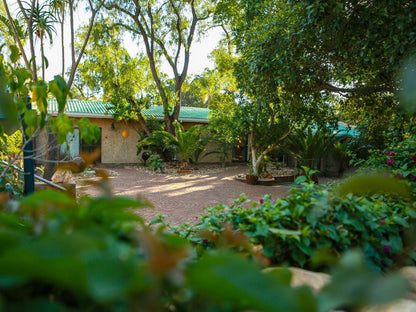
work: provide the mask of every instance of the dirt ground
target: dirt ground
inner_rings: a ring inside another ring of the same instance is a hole
[[[154,220],[156,214],[160,213],[168,216],[167,219],[171,224],[176,225],[187,222],[196,223],[203,212],[203,207],[211,207],[220,204],[231,205],[240,194],[245,193],[247,198],[256,201],[268,194],[275,198],[285,196],[290,187],[283,185],[264,186],[260,185],[249,185],[235,179],[236,175],[247,172],[247,165],[240,165],[230,167],[217,171],[178,176],[162,175],[153,175],[140,166],[121,168],[112,168],[108,170],[111,176],[110,183],[115,195],[134,197],[143,197],[150,201],[154,207],[141,209],[138,213],[148,221]],[[87,194],[93,196],[99,196],[101,190],[93,187],[90,183],[83,185],[83,183],[96,179],[92,178],[77,180],[77,195]]]

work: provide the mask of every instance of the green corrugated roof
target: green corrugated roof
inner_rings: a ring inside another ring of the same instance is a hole
[[[108,114],[107,105],[109,106],[111,104],[98,101],[94,101],[74,100],[69,99],[66,104],[65,111],[66,114],[75,114],[98,115],[103,115]],[[48,99],[48,113],[58,113],[58,105],[56,99]]]
[[[111,117],[112,112],[106,109],[112,105],[106,102],[96,101],[91,101],[75,100],[69,99],[66,104],[65,113],[69,116],[84,115],[88,117],[102,117],[106,116]],[[181,109],[179,119],[197,120],[206,121],[210,118],[208,116],[210,111],[210,110],[206,108],[202,108],[182,106]],[[143,111],[143,115],[149,117],[153,116],[157,118],[163,118],[163,106],[152,106],[148,109]],[[58,105],[56,99],[48,99],[48,112],[53,114],[58,112]]]

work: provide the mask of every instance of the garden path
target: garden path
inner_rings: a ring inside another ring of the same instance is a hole
[[[256,201],[268,194],[275,198],[285,196],[290,187],[282,185],[265,186],[259,185],[251,185],[235,180],[235,175],[246,172],[247,166],[238,165],[226,168],[219,172],[209,172],[198,175],[169,176],[152,174],[140,167],[114,168],[110,169],[113,174],[110,180],[111,186],[115,194],[130,197],[143,197],[149,200],[153,205],[153,209],[148,208],[140,209],[138,213],[148,221],[153,220],[156,214],[160,213],[168,216],[167,220],[175,226],[186,222],[197,223],[197,217],[203,214],[203,208],[215,206],[219,204],[231,205],[235,199],[239,197],[241,193],[246,193],[246,198]],[[79,185],[76,190],[80,194],[87,194],[94,197],[99,195],[101,191],[89,185]]]

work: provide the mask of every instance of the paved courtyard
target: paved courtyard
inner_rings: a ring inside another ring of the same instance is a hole
[[[168,215],[167,220],[175,225],[187,222],[196,223],[197,217],[203,214],[203,208],[222,204],[231,205],[240,194],[245,193],[247,198],[256,201],[268,194],[274,198],[285,196],[290,187],[282,185],[265,186],[257,185],[251,185],[235,180],[235,175],[246,172],[247,166],[240,165],[227,168],[219,172],[209,173],[198,175],[169,176],[163,175],[154,175],[139,167],[132,167],[120,169],[112,169],[111,185],[116,195],[134,197],[143,196],[153,204],[154,209],[145,208],[137,212],[148,221],[152,220],[157,213]],[[92,196],[98,196],[100,191],[90,185],[79,185],[77,191],[81,194],[88,194]]]

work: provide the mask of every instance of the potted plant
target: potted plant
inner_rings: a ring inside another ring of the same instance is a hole
[[[258,184],[258,175],[255,175],[254,172],[253,168],[251,165],[249,171],[246,175],[246,183],[249,184],[254,185]]]

